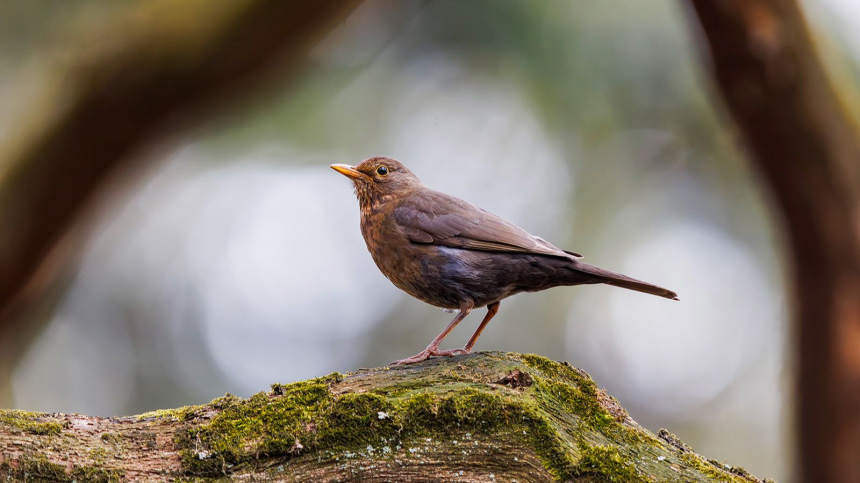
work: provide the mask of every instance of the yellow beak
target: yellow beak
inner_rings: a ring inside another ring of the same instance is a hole
[[[368,176],[360,172],[353,167],[345,164],[332,164],[330,167],[336,171],[350,178],[355,179],[366,179]]]

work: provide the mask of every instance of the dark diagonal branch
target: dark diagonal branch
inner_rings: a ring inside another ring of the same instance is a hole
[[[153,0],[135,6],[128,14],[78,49],[71,49],[77,56],[64,71],[54,73],[56,85],[38,106],[31,106],[0,156],[0,355],[0,372],[8,371],[9,356],[28,344],[21,342],[34,328],[20,326],[11,313],[13,307],[36,282],[37,270],[109,174],[169,127],[175,128],[223,110],[230,100],[247,95],[259,86],[264,74],[276,66],[288,75],[296,72],[311,47],[359,2],[355,0],[330,1],[304,0],[289,1],[273,0],[196,0],[180,2]]]

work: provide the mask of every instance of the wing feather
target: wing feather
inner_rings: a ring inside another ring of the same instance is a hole
[[[580,258],[578,254],[561,250],[544,240],[529,233],[504,219],[451,196],[429,190],[412,196],[393,211],[394,219],[412,242],[487,251],[530,253],[554,256],[565,258]]]

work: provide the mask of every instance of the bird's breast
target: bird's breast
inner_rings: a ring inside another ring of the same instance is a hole
[[[437,246],[412,243],[406,234],[392,218],[381,214],[377,215],[362,216],[361,230],[369,252],[380,271],[397,287],[415,297],[437,307],[456,309],[460,307],[467,296],[446,281],[457,260]]]
[[[420,272],[419,268],[421,256],[416,253],[405,233],[394,221],[391,216],[383,213],[370,213],[362,218],[361,231],[372,258],[384,275],[393,281],[398,277],[419,276]]]

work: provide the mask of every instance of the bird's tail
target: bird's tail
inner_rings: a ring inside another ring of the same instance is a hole
[[[575,261],[570,268],[574,271],[585,275],[594,281],[590,283],[602,283],[641,292],[659,296],[674,300],[680,300],[675,292],[655,285],[628,277],[624,275],[599,268],[583,262]]]

